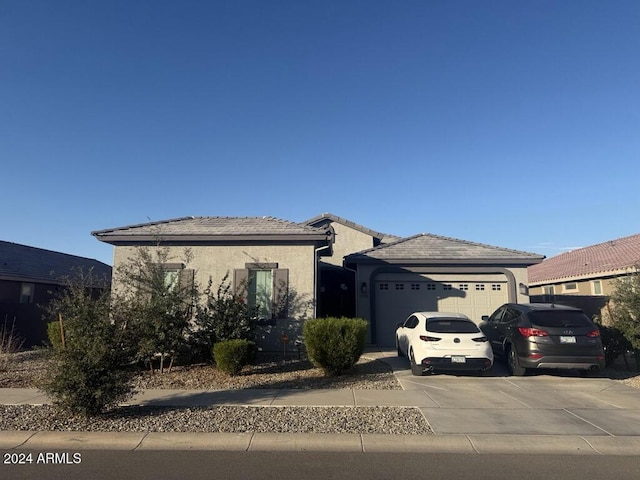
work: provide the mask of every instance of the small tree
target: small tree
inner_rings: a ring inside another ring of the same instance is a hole
[[[640,269],[623,278],[615,280],[615,288],[610,298],[611,314],[614,326],[620,330],[628,341],[635,352],[637,367],[640,361],[639,357],[640,349]]]
[[[164,372],[166,358],[170,359],[169,370],[171,370],[176,354],[187,345],[187,339],[190,329],[194,302],[197,295],[197,287],[193,279],[194,272],[186,267],[191,258],[191,251],[185,250],[183,260],[172,264],[169,249],[160,247],[153,250],[143,247],[137,249],[135,255],[116,272],[116,300],[118,311],[118,316],[126,318],[127,327],[134,333],[137,340],[137,359],[147,362],[153,372],[153,357],[160,356],[160,371]]]
[[[62,325],[62,332],[58,331],[62,340],[49,350],[51,357],[47,365],[46,379],[40,387],[53,398],[54,403],[73,413],[92,415],[100,413],[127,399],[133,392],[131,381],[133,374],[129,367],[133,357],[133,352],[130,348],[131,343],[128,339],[129,332],[120,320],[110,315],[110,294],[106,285],[97,281],[90,270],[88,274],[79,271],[74,279],[67,279],[65,288],[47,307],[48,316]]]
[[[256,324],[256,313],[248,305],[246,301],[246,289],[243,285],[238,292],[234,292],[228,280],[228,272],[214,291],[211,278],[204,292],[204,302],[197,306],[196,321],[196,330],[194,334],[203,351],[211,351],[212,346],[217,342],[229,340],[254,340]]]

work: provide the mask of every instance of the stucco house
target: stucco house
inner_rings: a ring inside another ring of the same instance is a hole
[[[236,287],[245,284],[250,285],[248,301],[260,304],[264,309],[259,341],[263,349],[279,348],[282,332],[290,338],[299,336],[304,319],[320,316],[359,316],[370,322],[368,342],[384,346],[393,345],[395,325],[415,310],[437,310],[452,309],[468,314],[476,321],[506,301],[526,301],[526,267],[544,259],[539,255],[426,234],[403,239],[375,231],[329,212],[299,223],[268,217],[188,217],[96,231],[92,234],[101,241],[114,245],[114,270],[129,260],[137,247],[168,248],[173,259],[167,270],[191,270],[198,285],[206,285],[210,278],[219,282],[228,272]],[[182,265],[179,260],[185,248],[191,250],[192,260],[189,265]]]
[[[43,319],[43,307],[63,288],[68,277],[72,277],[81,270],[86,274],[91,268],[93,277],[107,282],[111,281],[111,267],[99,261],[87,258],[0,240],[0,322],[6,322],[9,329],[14,321],[17,332],[24,340],[24,347],[40,345],[46,340],[46,323]]]
[[[552,301],[578,306],[591,315],[607,313],[601,310],[614,288],[615,280],[637,270],[640,265],[640,233],[567,252],[550,258],[528,268],[528,279],[531,297],[543,301]]]

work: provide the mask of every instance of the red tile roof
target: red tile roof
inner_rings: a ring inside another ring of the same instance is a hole
[[[595,245],[564,253],[546,260],[541,263],[528,268],[528,279],[530,284],[560,279],[601,274],[606,275],[607,272],[614,272],[640,265],[640,234],[609,241]]]

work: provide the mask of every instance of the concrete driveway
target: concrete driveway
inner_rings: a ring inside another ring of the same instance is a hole
[[[521,377],[510,376],[503,363],[497,360],[490,376],[483,377],[473,373],[460,373],[434,374],[418,377],[411,374],[408,362],[405,358],[396,358],[395,353],[384,352],[383,359],[391,365],[399,381],[414,404],[418,406],[436,434],[486,434],[537,435],[620,436],[640,436],[640,390],[606,378],[581,378],[577,372],[544,371]]]

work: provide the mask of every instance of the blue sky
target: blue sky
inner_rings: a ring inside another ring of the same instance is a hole
[[[0,162],[3,182],[0,209],[0,239],[112,262],[112,248],[89,235],[94,230],[184,216],[272,216],[299,222],[328,211],[379,231],[404,236],[425,232],[552,256],[568,250],[640,232],[639,156],[640,152],[640,2],[575,0],[497,1],[332,1],[306,0],[164,1],[0,0]]]

